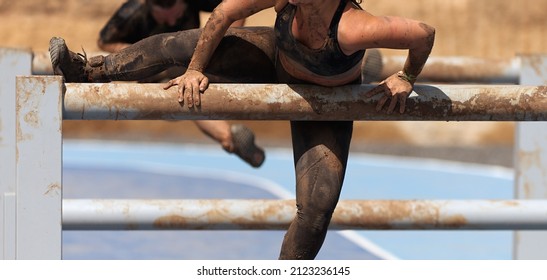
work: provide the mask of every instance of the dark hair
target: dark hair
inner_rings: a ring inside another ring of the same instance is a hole
[[[178,0],[146,0],[146,4],[158,6],[164,8],[170,8],[176,4]]]

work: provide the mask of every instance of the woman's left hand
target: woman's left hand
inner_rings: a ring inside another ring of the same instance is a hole
[[[180,76],[169,81],[163,88],[166,90],[174,86],[178,86],[178,102],[182,105],[184,105],[185,97],[188,108],[197,107],[201,106],[201,94],[208,88],[209,82],[208,78],[201,72],[196,70],[188,70]]]
[[[377,86],[366,93],[365,92],[365,97],[368,98],[379,94],[383,94],[376,107],[376,110],[379,111],[383,108],[387,101],[391,99],[387,111],[388,114],[392,113],[399,102],[400,106],[399,112],[402,114],[405,110],[406,102],[407,98],[410,94],[412,92],[413,86],[410,82],[401,78],[398,73],[397,73],[390,76],[382,82]]]

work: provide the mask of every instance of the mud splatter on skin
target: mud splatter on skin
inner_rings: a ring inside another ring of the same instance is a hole
[[[428,34],[429,34],[427,38],[428,43],[430,43],[430,45],[433,45],[434,41],[435,33],[435,29],[431,26],[428,25],[424,23],[420,23],[419,26]]]
[[[409,55],[409,59],[405,63],[404,68],[406,73],[416,76],[421,72],[430,54],[434,44],[435,32],[434,28],[424,23],[420,23],[419,25],[427,34],[425,38],[427,48],[422,50],[417,51],[413,50],[410,50]]]
[[[225,8],[225,2],[219,4],[211,14],[196,45],[195,51],[192,57],[190,65],[188,66],[188,70],[196,70],[202,73],[208,65],[209,61],[223,36],[216,36],[215,34],[225,28],[222,24],[226,19]],[[253,6],[240,11],[236,16],[237,17],[244,18],[259,11],[258,7]]]
[[[203,72],[207,65],[208,61],[215,49],[218,44],[211,40],[215,38],[214,35],[219,27],[218,25],[223,21],[225,17],[223,9],[224,3],[220,3],[210,16],[206,24],[206,28],[204,28],[198,41],[191,62],[188,67],[188,70],[196,70],[200,72]]]

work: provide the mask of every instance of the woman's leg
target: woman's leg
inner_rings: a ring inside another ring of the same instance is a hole
[[[139,81],[161,72],[172,66],[179,66],[186,67],[189,63],[201,31],[199,28],[172,33],[160,34],[146,38],[118,52],[105,56],[100,55],[87,59],[70,51],[62,38],[53,38],[50,42],[50,53],[55,74],[64,75],[67,82],[97,82],[120,81]],[[275,45],[273,33],[273,29],[268,27],[259,28],[233,28],[228,31],[215,52],[205,73],[210,76],[210,82],[222,82],[269,83],[277,81],[274,68],[273,55]]]
[[[344,178],[353,128],[353,121],[291,121],[291,128],[296,178],[296,194],[297,214],[286,234],[281,248],[280,259],[314,259],[322,245],[333,213],[338,201]]]

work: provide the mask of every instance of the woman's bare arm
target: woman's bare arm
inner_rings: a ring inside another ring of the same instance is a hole
[[[339,32],[340,39],[340,43],[344,51],[349,52],[354,52],[358,50],[372,48],[408,49],[409,51],[404,70],[406,74],[415,77],[420,73],[428,58],[434,44],[435,32],[434,28],[422,22],[410,19],[400,17],[384,16],[374,16],[365,11],[358,10],[354,10],[344,18],[345,22],[341,22],[343,32]]]
[[[179,77],[170,81],[164,88],[167,89],[178,84],[179,102],[183,103],[186,96],[188,106],[200,105],[200,94],[207,89],[209,81],[203,74],[204,69],[206,68],[214,52],[228,29],[232,23],[238,20],[243,19],[264,9],[274,6],[276,0],[225,0],[214,9],[203,29],[188,67],[186,73]]]
[[[414,20],[398,17],[392,17],[388,16],[376,17],[365,11],[359,10],[350,10],[343,19],[339,33],[339,41],[343,51],[349,54],[359,50],[371,48],[408,49],[408,55],[404,67],[401,72],[392,75],[382,82],[379,86],[367,93],[368,97],[378,94],[385,94],[378,102],[377,110],[381,110],[386,103],[390,101],[387,112],[391,114],[399,102],[401,114],[405,111],[406,99],[411,92],[416,78],[421,72],[434,45],[435,29],[427,24]]]

